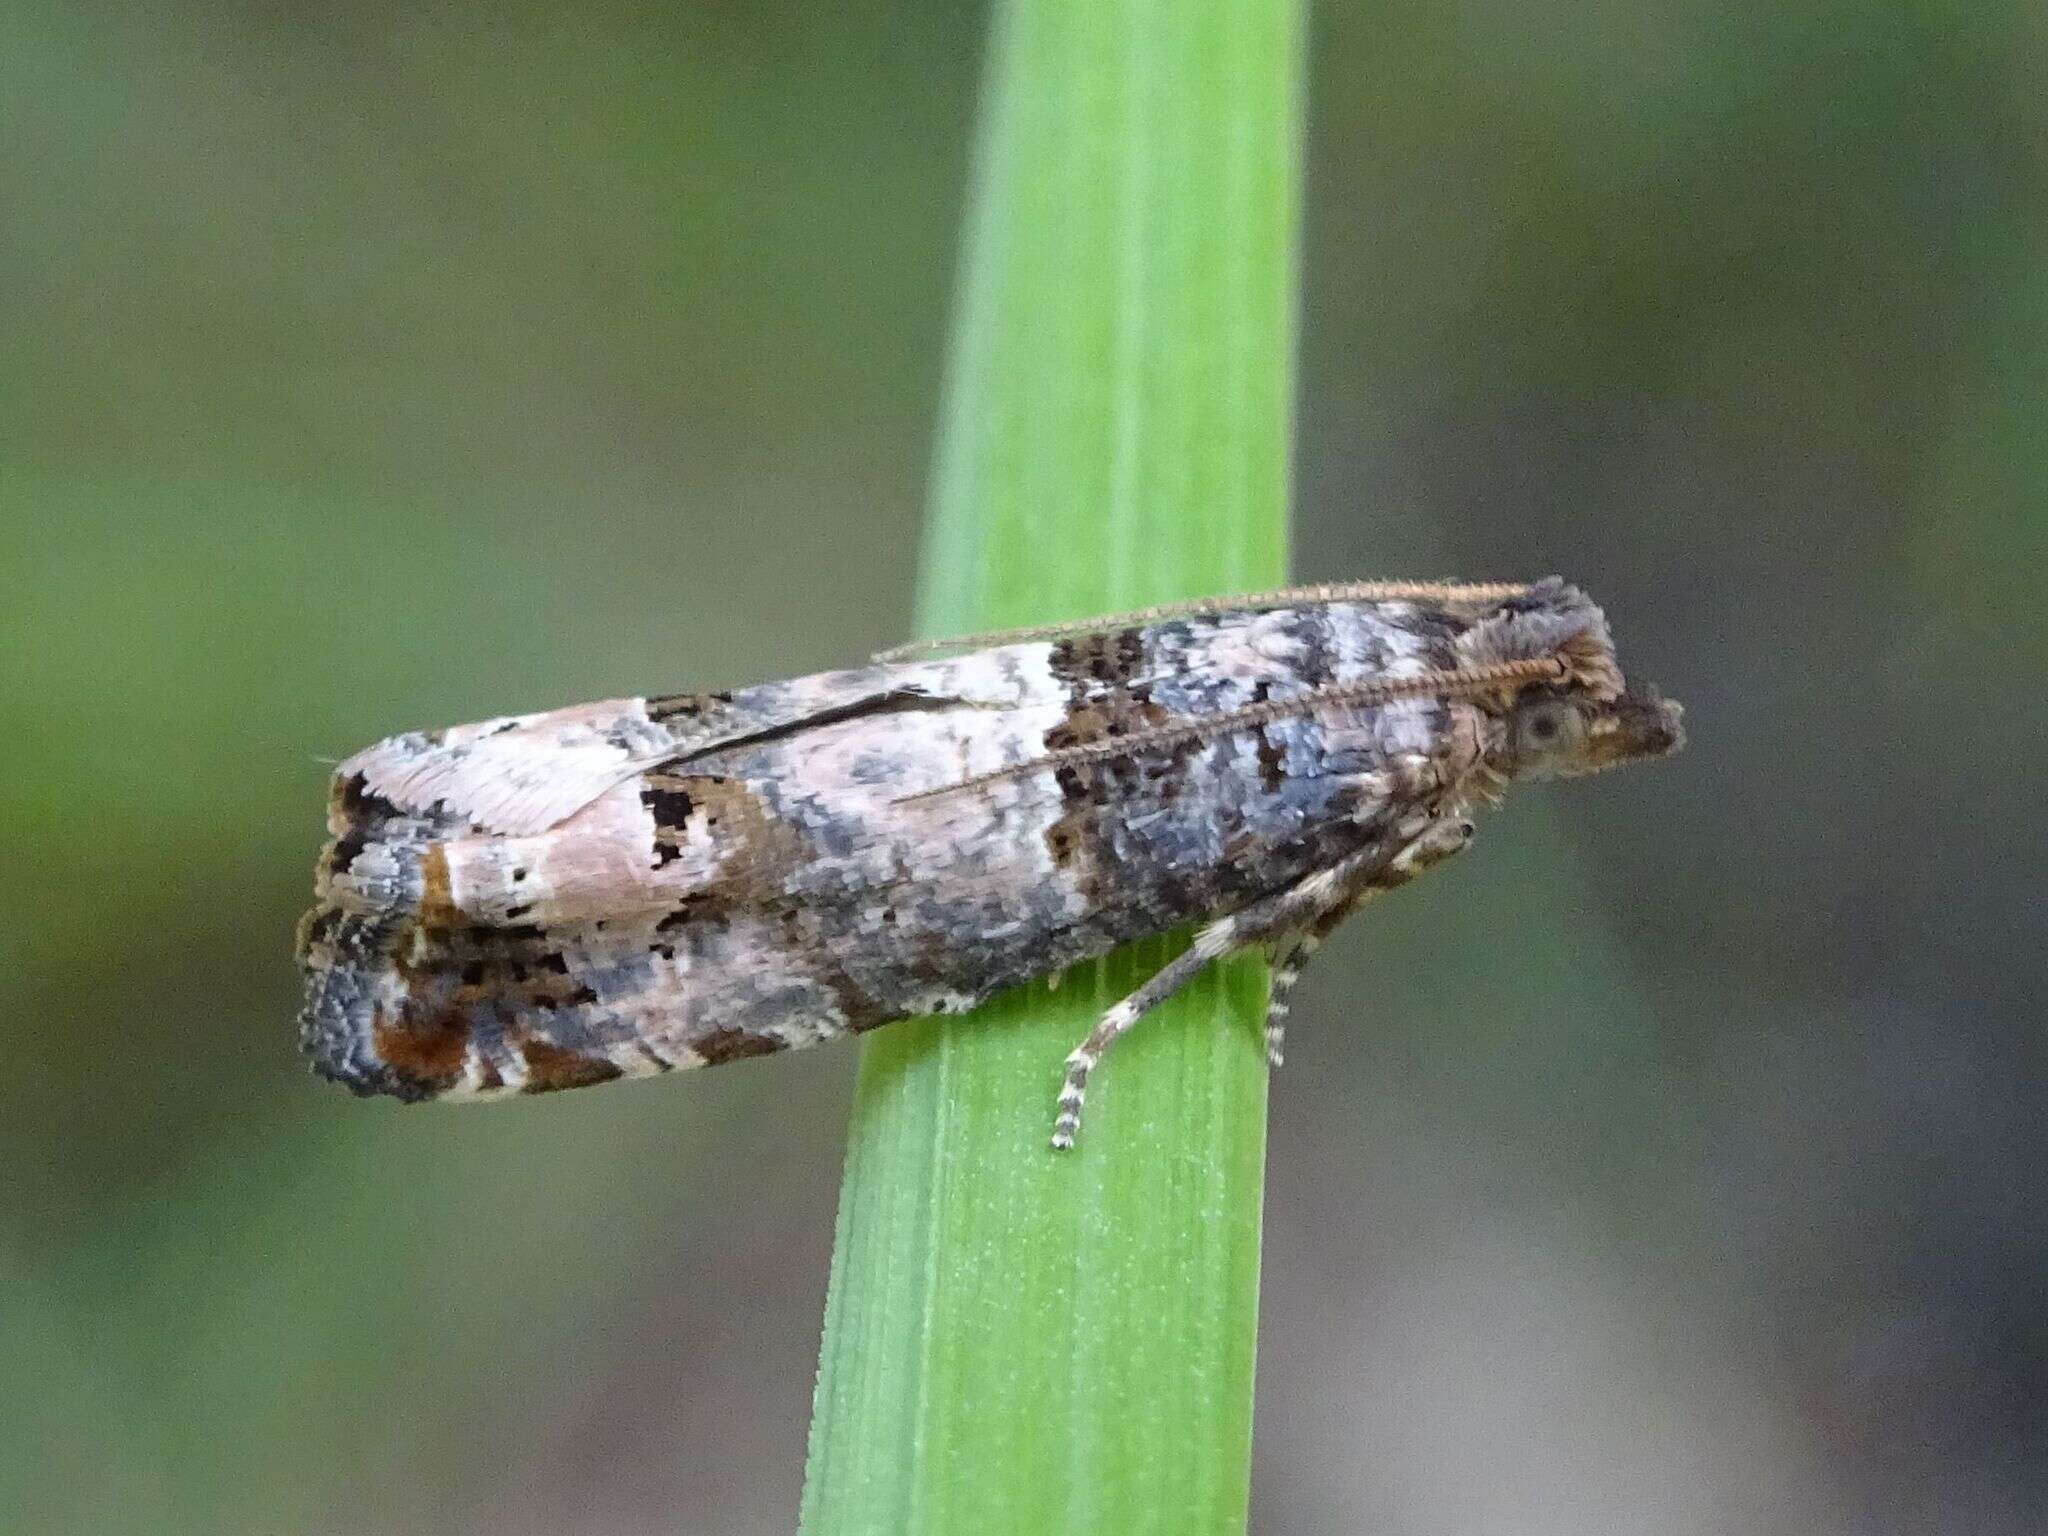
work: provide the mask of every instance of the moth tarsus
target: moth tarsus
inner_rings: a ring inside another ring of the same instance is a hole
[[[571,1087],[766,1054],[929,1013],[946,1013],[1190,922],[1195,945],[1111,1010],[1067,1058],[1053,1145],[1072,1146],[1091,1076],[1114,1041],[1213,959],[1257,948],[1274,959],[1265,1048],[1278,1066],[1291,988],[1303,962],[1348,913],[1468,845],[1472,815],[1518,778],[1586,773],[1677,749],[1680,707],[1624,680],[1600,609],[1553,577],[1536,583],[1352,583],[1151,609],[1117,619],[970,638],[977,648],[718,693],[622,699],[388,739],[338,765],[313,909],[302,923],[303,1040],[317,1070],[359,1092],[412,1100],[485,1098]]]

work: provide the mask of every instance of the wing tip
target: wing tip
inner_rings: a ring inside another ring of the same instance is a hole
[[[376,977],[389,971],[386,928],[325,907],[310,911],[300,929],[300,959],[306,985],[305,1000],[298,1018],[301,1049],[315,1075],[340,1085],[360,1097],[388,1097],[418,1103],[446,1095],[461,1082],[468,1041],[451,1030],[430,1041],[404,1036],[413,1047],[397,1058],[388,1049],[396,1033],[384,1026],[385,1010],[377,997]]]

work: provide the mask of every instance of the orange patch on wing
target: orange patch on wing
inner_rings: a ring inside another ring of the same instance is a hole
[[[708,1066],[734,1060],[773,1053],[784,1048],[784,1043],[774,1038],[735,1028],[722,1028],[689,1038],[688,1043]]]
[[[452,1087],[462,1074],[468,1043],[468,1029],[451,1009],[417,1024],[393,1024],[380,1009],[372,1020],[372,1042],[379,1059],[403,1077],[439,1092]]]
[[[452,886],[447,851],[444,844],[434,843],[426,847],[421,856],[422,891],[419,910],[421,922],[429,926],[452,926],[460,919],[452,898]]]
[[[609,1059],[584,1055],[561,1048],[544,1041],[530,1038],[521,1042],[519,1049],[528,1069],[524,1091],[530,1093],[547,1092],[597,1084],[615,1079],[622,1075],[621,1068]]]

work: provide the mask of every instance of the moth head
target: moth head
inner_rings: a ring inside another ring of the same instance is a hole
[[[1628,683],[1617,662],[1607,622],[1600,609],[1577,588],[1554,576],[1531,584],[1482,613],[1454,642],[1460,666],[1478,673],[1526,665],[1548,675],[1512,684],[1483,706],[1491,717],[1485,754],[1493,773],[1505,778],[1573,777],[1672,753],[1683,745],[1680,705],[1662,698],[1653,685]]]
[[[1561,687],[1535,687],[1522,691],[1504,718],[1496,766],[1512,778],[1573,777],[1598,772],[1630,762],[1666,756],[1683,747],[1682,706],[1676,701],[1663,699],[1653,684],[1630,684],[1611,697],[1567,684]]]

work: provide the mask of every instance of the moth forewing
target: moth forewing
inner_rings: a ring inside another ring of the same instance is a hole
[[[1068,1061],[1055,1145],[1071,1144],[1088,1075],[1110,1043],[1210,959],[1260,945],[1280,959],[1268,1035],[1276,1063],[1293,972],[1347,912],[1467,845],[1471,813],[1521,774],[1588,772],[1678,747],[1679,707],[1623,682],[1602,615],[1581,593],[1554,578],[1539,583],[1351,585],[1146,612],[1129,622],[1012,633],[950,658],[892,662],[726,693],[626,699],[388,739],[339,768],[313,910],[302,925],[303,1038],[316,1070],[358,1091],[408,1099],[481,1098],[575,1086],[777,1051],[932,1012],[963,1011],[987,996],[1192,921],[1203,925],[1195,947],[1108,1015]]]

